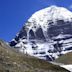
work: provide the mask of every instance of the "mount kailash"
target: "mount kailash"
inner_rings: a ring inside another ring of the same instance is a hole
[[[33,56],[37,57],[41,59],[45,59],[46,60],[51,61],[57,58],[62,55],[72,51],[72,12],[71,12],[65,8],[63,7],[52,6],[48,7],[44,9],[38,11],[33,14],[24,25],[20,31],[21,32],[18,32],[14,39],[13,38],[11,42],[9,42],[10,46],[12,46],[16,48],[17,49],[22,52],[30,55]]]

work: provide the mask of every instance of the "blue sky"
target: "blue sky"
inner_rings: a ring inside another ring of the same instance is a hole
[[[14,38],[17,32],[21,30],[19,29],[21,29],[23,25],[27,20],[34,12],[46,7],[53,5],[62,6],[67,8],[72,11],[72,0],[0,0],[0,39],[2,39],[6,41],[10,41],[13,37]]]

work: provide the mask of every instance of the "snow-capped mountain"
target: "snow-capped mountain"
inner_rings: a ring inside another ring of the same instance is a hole
[[[50,61],[55,59],[59,57],[61,55],[69,52],[72,51],[72,12],[71,12],[65,8],[61,7],[53,6],[49,6],[51,7],[48,7],[44,9],[38,11],[32,15],[24,25],[20,31],[21,32],[17,33],[16,37],[9,43],[11,47],[12,46],[13,46],[18,49],[18,50],[27,54],[29,54],[33,56],[35,56],[42,59],[49,60],[50,60]]]

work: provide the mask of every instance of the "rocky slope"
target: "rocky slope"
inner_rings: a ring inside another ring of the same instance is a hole
[[[55,60],[55,62],[66,64],[72,64],[72,52],[68,53],[62,56]]]
[[[66,70],[65,69],[60,67],[56,65],[54,65],[50,63],[43,60],[38,59],[34,57],[31,57],[31,56],[19,53],[18,51],[13,48],[11,48],[6,44],[4,43],[6,42],[0,41],[0,72],[70,72]]]
[[[39,58],[42,59],[48,60],[51,61],[55,59],[64,54],[72,51],[72,12],[71,12],[65,8],[61,7],[53,6],[49,6],[51,7],[48,7],[39,11],[38,11],[32,15],[24,25],[20,31],[13,40],[9,43],[11,47],[12,46],[16,48],[20,51],[28,54]]]
[[[59,66],[64,68],[70,71],[71,72],[72,72],[72,52],[68,52],[70,53],[67,53],[63,55],[57,59],[52,62],[55,63],[59,65]]]

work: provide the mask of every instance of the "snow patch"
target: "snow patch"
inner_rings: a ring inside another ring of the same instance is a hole
[[[68,64],[70,65],[59,65],[62,67],[70,71],[71,72],[72,72],[72,64]]]

